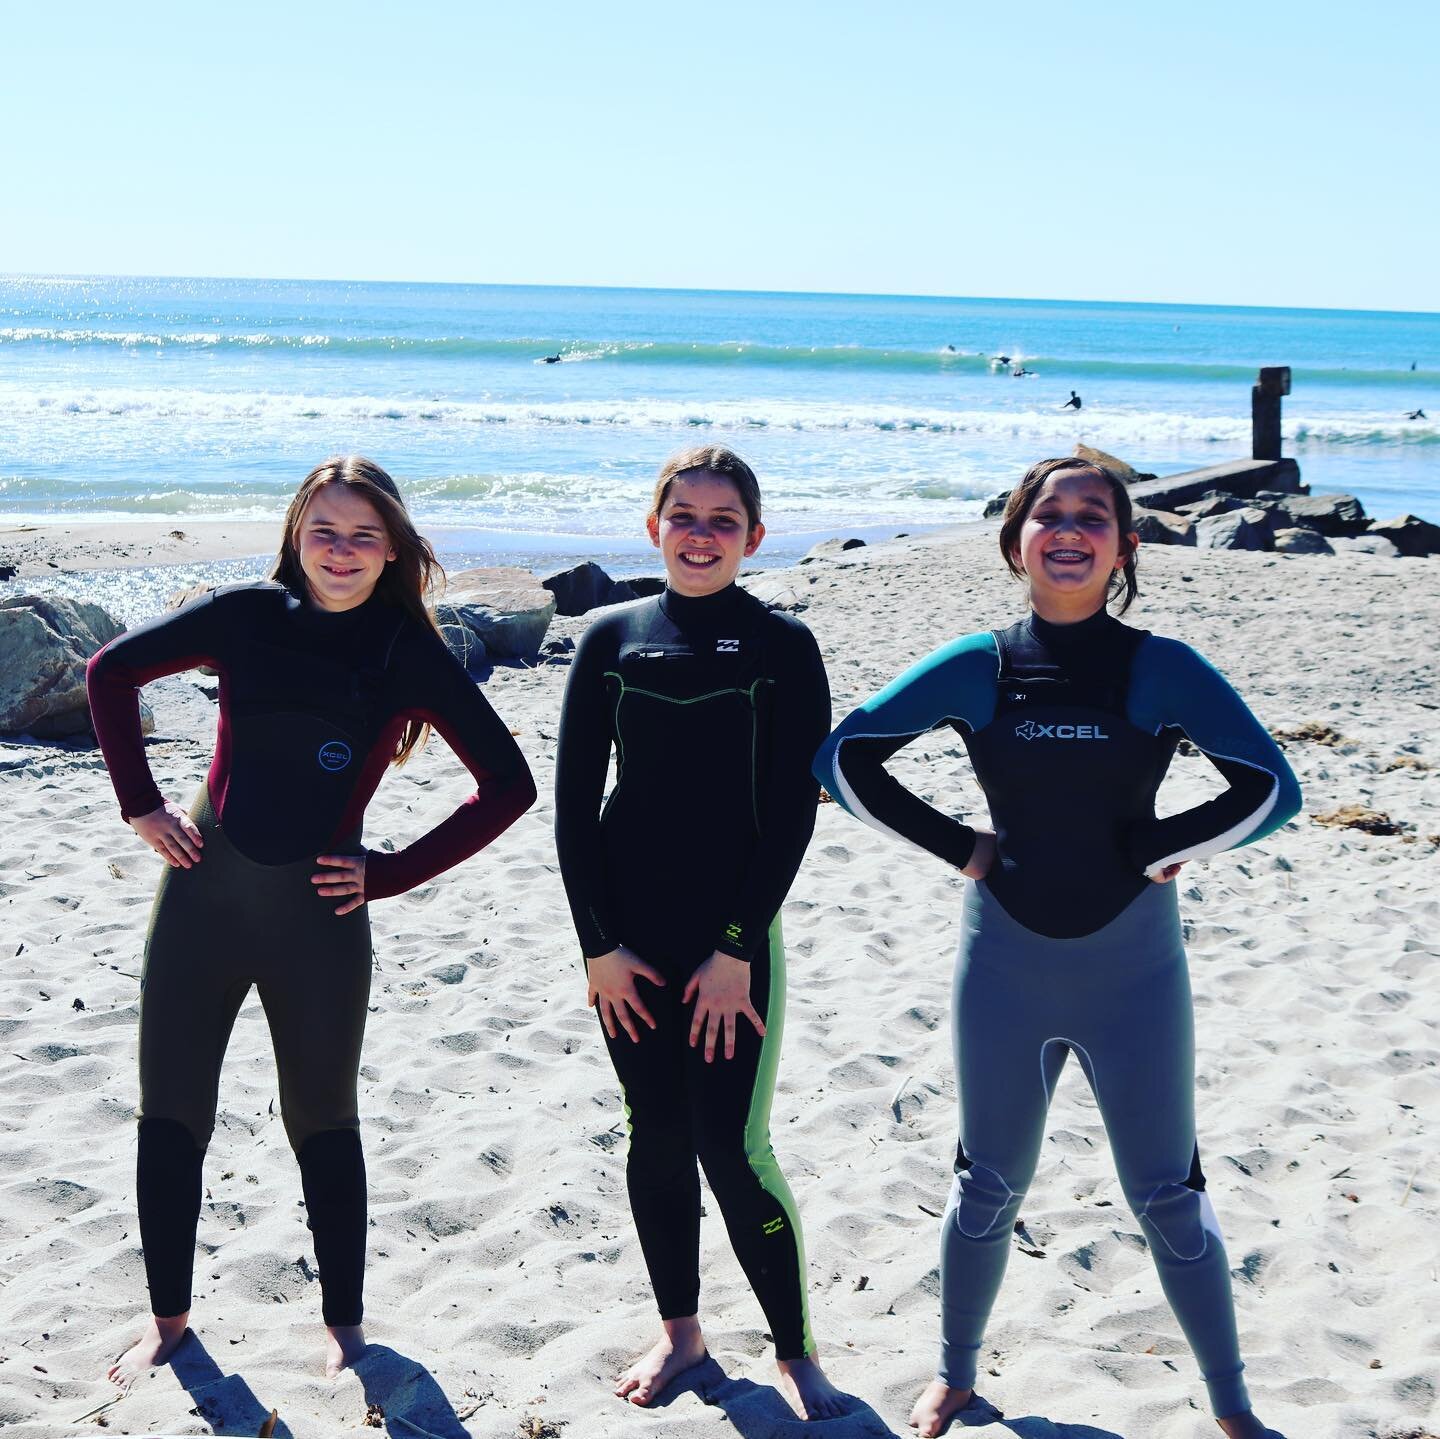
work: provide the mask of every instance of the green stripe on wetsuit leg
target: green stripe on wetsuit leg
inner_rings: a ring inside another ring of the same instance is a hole
[[[745,1150],[751,1167],[765,1192],[774,1198],[782,1212],[762,1226],[767,1235],[778,1234],[785,1225],[793,1235],[805,1355],[813,1355],[817,1348],[812,1331],[808,1301],[807,1268],[801,1222],[791,1190],[773,1152],[769,1123],[783,1039],[786,998],[786,963],[780,917],[776,916],[770,927],[768,938],[770,965],[769,990],[764,1036],[745,1131]]]

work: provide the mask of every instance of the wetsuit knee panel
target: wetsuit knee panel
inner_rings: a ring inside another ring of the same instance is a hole
[[[1207,1194],[1182,1182],[1160,1185],[1133,1207],[1158,1258],[1172,1257],[1185,1262],[1202,1259],[1212,1243],[1222,1242],[1216,1215]]]
[[[967,1238],[980,1239],[999,1229],[1006,1230],[1011,1226],[1018,1212],[1023,1193],[1014,1191],[999,1172],[973,1162],[957,1173],[952,1190],[950,1205],[956,1227]]]

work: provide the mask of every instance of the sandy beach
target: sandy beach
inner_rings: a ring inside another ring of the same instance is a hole
[[[5,967],[0,980],[0,1425],[14,1439],[90,1434],[255,1434],[273,1407],[279,1434],[553,1438],[799,1434],[776,1392],[763,1320],[708,1203],[702,1304],[712,1359],[647,1412],[610,1397],[611,1379],[658,1327],[624,1193],[624,1124],[617,1089],[585,991],[551,840],[553,755],[565,664],[496,669],[486,694],[517,732],[540,789],[540,802],[488,852],[409,895],[374,905],[375,970],[360,1101],[371,1192],[366,1359],[333,1385],[323,1378],[318,1286],[262,1013],[252,994],[235,1026],[206,1173],[192,1340],[118,1402],[103,1369],[135,1336],[146,1299],[133,1197],[138,974],[158,862],[121,821],[98,751],[78,745],[0,744]],[[1260,844],[1184,869],[1178,881],[1197,1004],[1199,1143],[1230,1254],[1246,1372],[1259,1414],[1288,1439],[1419,1439],[1440,1432],[1440,1009],[1435,1000],[1440,927],[1440,697],[1431,640],[1440,630],[1440,561],[1149,549],[1131,622],[1189,641],[1219,665],[1284,744],[1306,797],[1300,817]],[[950,1182],[956,1111],[946,1018],[962,878],[826,806],[784,913],[792,988],[772,1134],[805,1222],[813,1316],[827,1372],[857,1400],[851,1416],[819,1426],[838,1439],[899,1434],[938,1353],[938,1219]],[[1192,1439],[1219,1432],[1116,1180],[1094,1103],[1074,1064],[1066,1070],[982,1361],[981,1393],[995,1410],[966,1413],[964,1432],[990,1439]],[[756,592],[799,606],[827,658],[837,717],[941,641],[1018,616],[1023,592],[1002,571],[989,524],[754,577]],[[272,551],[275,526],[224,524],[157,533],[145,525],[0,530],[0,553],[42,588],[47,571],[214,560]],[[147,687],[158,726],[148,754],[163,792],[188,801],[210,760],[215,714],[208,681],[192,673]],[[466,792],[465,772],[439,741],[384,783],[369,812],[367,842],[408,842]],[[914,742],[892,766],[900,778],[956,812],[984,813],[960,743],[947,731]],[[1179,755],[1160,798],[1169,810],[1216,789],[1204,758]],[[1383,813],[1399,832],[1379,835],[1315,820],[1345,805]],[[550,638],[580,635],[584,619],[555,621]]]

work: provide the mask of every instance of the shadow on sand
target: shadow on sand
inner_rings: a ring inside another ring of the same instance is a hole
[[[722,1410],[739,1435],[747,1439],[799,1439],[803,1435],[824,1435],[826,1439],[914,1439],[914,1432],[906,1426],[896,1432],[864,1400],[848,1395],[848,1411],[840,1418],[810,1424],[797,1419],[777,1389],[742,1378],[732,1379],[712,1357],[671,1383],[649,1408],[666,1408],[683,1394],[693,1394],[703,1402]],[[955,1435],[967,1428],[998,1427],[1022,1439],[1127,1439],[1115,1431],[1086,1424],[1070,1424],[1032,1415],[1008,1418],[978,1395],[967,1408],[953,1418],[945,1433]]]
[[[383,1412],[386,1431],[394,1439],[417,1439],[418,1434],[431,1439],[472,1439],[434,1376],[418,1361],[381,1344],[370,1344],[352,1367],[362,1384],[367,1405],[376,1406]]]
[[[241,1375],[224,1373],[194,1332],[190,1331],[170,1358],[170,1368],[194,1402],[197,1414],[206,1421],[217,1435],[257,1435],[271,1412],[271,1406],[263,1404]],[[293,1439],[292,1432],[281,1418],[273,1431],[277,1439]]]

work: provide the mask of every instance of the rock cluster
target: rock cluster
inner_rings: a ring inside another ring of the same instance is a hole
[[[86,661],[104,645],[124,631],[124,626],[100,606],[59,596],[17,595],[0,599],[0,733],[55,738],[85,734],[92,729],[85,684]],[[147,706],[141,704],[142,733],[152,733],[155,721]]]
[[[1312,495],[1302,482],[1294,460],[1229,462],[1161,479],[1139,475],[1121,460],[1078,444],[1075,456],[1105,465],[1126,481],[1134,509],[1135,528],[1143,543],[1273,552],[1296,555],[1360,552],[1392,557],[1417,557],[1440,554],[1440,527],[1410,514],[1383,521],[1370,520],[1358,498],[1345,494]],[[983,514],[989,518],[1003,513],[1009,492],[987,500]]]

